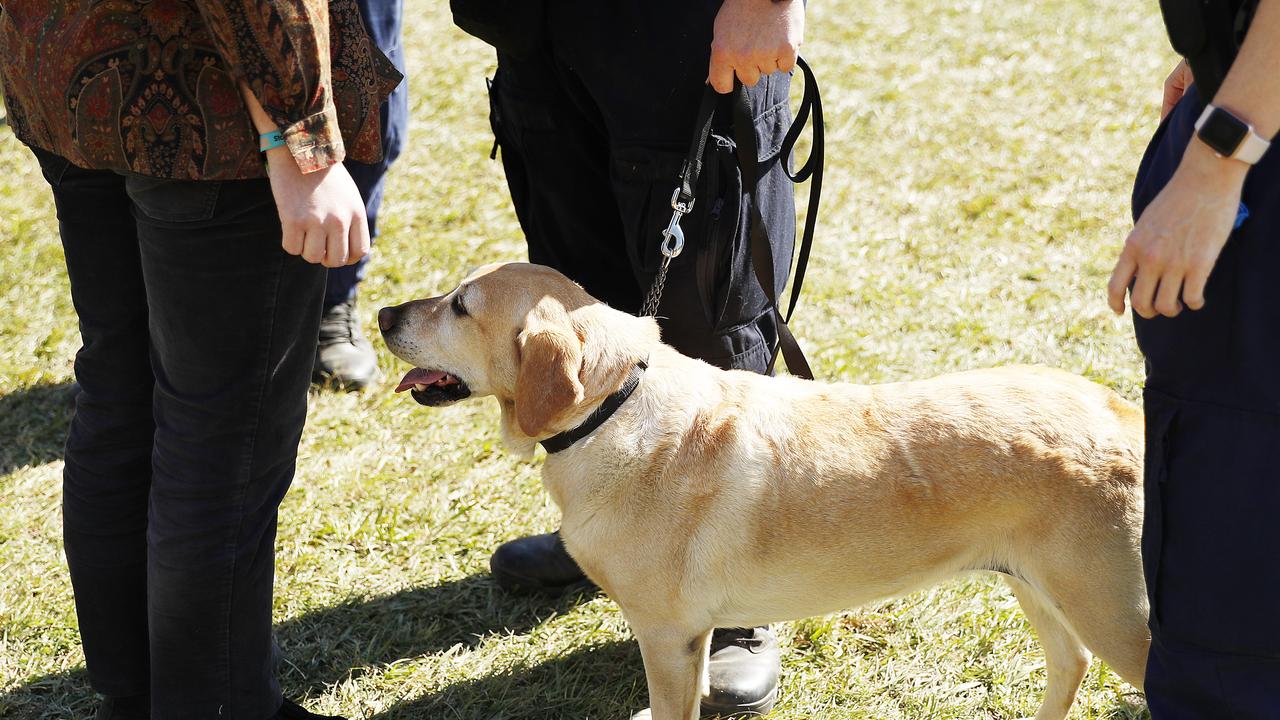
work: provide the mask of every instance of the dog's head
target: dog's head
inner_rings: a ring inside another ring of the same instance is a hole
[[[634,364],[646,357],[659,338],[656,323],[650,318],[637,318],[608,308],[557,271],[543,266],[520,263],[489,265],[474,272],[450,293],[382,309],[377,317],[385,343],[395,355],[415,366],[403,379],[395,391],[409,390],[418,403],[434,406],[447,405],[471,396],[495,395],[503,408],[505,434],[510,443],[532,449],[532,441],[567,429],[584,408],[603,399],[622,385]]]

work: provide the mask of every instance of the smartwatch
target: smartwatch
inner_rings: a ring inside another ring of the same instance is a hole
[[[1256,164],[1269,149],[1270,143],[1255,132],[1253,126],[1245,122],[1223,108],[1209,103],[1195,124],[1196,135],[1220,157],[1239,160],[1250,165]]]

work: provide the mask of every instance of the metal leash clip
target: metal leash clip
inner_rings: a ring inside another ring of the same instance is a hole
[[[673,192],[671,199],[671,205],[673,212],[671,219],[666,230],[662,232],[663,238],[660,250],[664,256],[664,265],[668,263],[682,252],[684,244],[684,235],[679,223],[683,217],[691,212],[694,205],[695,199],[684,202],[679,200],[681,188],[677,187]]]
[[[685,241],[684,234],[680,224],[681,219],[691,211],[695,201],[693,197],[686,201],[680,201],[681,186],[674,190],[671,200],[673,214],[667,227],[662,233],[663,239],[659,249],[664,258],[640,312],[642,316],[655,316],[662,297],[668,268],[672,260],[681,254]]]

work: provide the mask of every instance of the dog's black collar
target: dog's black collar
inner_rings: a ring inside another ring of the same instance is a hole
[[[621,388],[609,396],[583,423],[572,429],[539,441],[546,451],[551,454],[563,451],[601,426],[622,406],[638,386],[642,375],[648,366],[646,360],[638,361]]]

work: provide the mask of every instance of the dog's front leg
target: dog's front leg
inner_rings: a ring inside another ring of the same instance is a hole
[[[707,657],[711,635],[711,628],[693,628],[671,623],[631,624],[640,646],[649,690],[652,720],[698,720],[700,701],[704,690]]]

